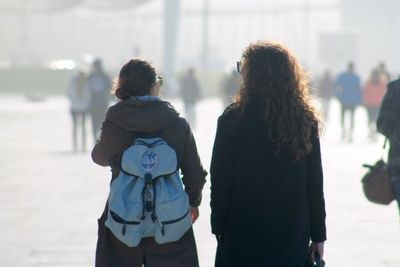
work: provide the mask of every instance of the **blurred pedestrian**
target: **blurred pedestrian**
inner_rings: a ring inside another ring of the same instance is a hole
[[[324,192],[319,137],[319,123],[314,106],[309,102],[307,77],[294,57],[284,46],[266,41],[259,41],[248,46],[244,51],[238,67],[244,81],[233,104],[226,108],[223,114],[219,117],[211,164],[211,226],[218,242],[215,267],[252,266],[304,267],[308,252],[310,239],[312,243],[310,248],[313,254],[318,252],[322,258],[326,237]]]
[[[383,78],[386,83],[389,83],[391,79],[391,76],[389,72],[386,67],[386,64],[384,62],[380,62],[380,64],[378,66],[378,71],[381,76],[383,76],[380,78]]]
[[[334,81],[332,76],[329,70],[326,70],[323,76],[319,81],[318,86],[318,95],[321,101],[322,108],[322,112],[325,120],[327,121],[329,117],[330,103],[332,98],[334,94]]]
[[[234,98],[235,93],[239,90],[242,81],[241,78],[240,74],[235,70],[232,71],[232,72],[227,75],[226,76],[223,81],[222,87],[223,91],[222,90],[223,96],[223,101],[224,107],[226,107],[232,103]]]
[[[390,83],[387,88],[387,91],[383,99],[380,109],[377,121],[377,130],[385,136],[389,140],[390,146],[388,161],[388,168],[389,174],[392,184],[394,194],[396,199],[398,203],[399,210],[400,212],[400,78]]]
[[[197,127],[196,126],[196,105],[202,98],[200,85],[196,76],[194,68],[189,68],[185,74],[181,77],[180,82],[180,93],[184,104],[185,112],[186,117],[193,128]]]
[[[88,87],[90,91],[92,96],[90,110],[92,123],[93,137],[95,142],[99,136],[100,131],[102,122],[104,121],[110,98],[111,80],[110,78],[103,69],[102,62],[100,59],[96,59],[92,65],[92,70],[88,78]]]
[[[357,106],[361,104],[361,86],[360,77],[355,73],[354,68],[354,63],[350,62],[346,71],[338,76],[335,82],[334,88],[335,90],[335,94],[341,105],[341,113],[342,135],[342,139],[352,141],[353,136],[354,122],[354,114]],[[349,126],[346,126],[346,114],[349,113],[350,119]]]
[[[368,120],[369,136],[372,140],[376,140],[376,122],[379,110],[379,107],[381,103],[386,90],[386,82],[382,79],[386,79],[381,76],[378,70],[374,69],[371,73],[369,80],[365,84],[363,90],[363,104],[367,110],[368,116]]]
[[[190,126],[179,114],[170,103],[160,99],[161,79],[157,77],[154,67],[146,61],[138,59],[132,59],[123,66],[114,89],[116,96],[120,101],[108,110],[106,119],[103,124],[101,135],[92,152],[92,158],[98,165],[111,167],[113,184],[122,170],[121,161],[123,152],[138,138],[148,138],[143,140],[149,140],[149,138],[162,138],[176,153],[177,158],[169,160],[161,155],[154,154],[155,163],[165,166],[169,162],[179,161],[176,168],[180,169],[183,176],[182,180],[187,194],[190,207],[184,218],[190,213],[192,222],[195,222],[199,215],[198,207],[201,203],[202,189],[205,182],[206,171],[202,167]],[[141,228],[141,242],[136,246],[128,246],[115,236],[105,223],[109,215],[108,202],[99,222],[98,238],[96,254],[96,267],[103,267],[143,267],[181,266],[194,267],[199,267],[193,230],[191,227],[178,241],[160,244],[154,239],[156,229]],[[159,217],[168,213],[171,202],[163,205],[155,201],[156,190],[153,186],[154,198],[153,213],[145,212],[141,204],[135,203],[125,209],[133,209],[128,222],[120,217],[116,217],[117,222],[124,223],[124,228],[127,232],[140,226],[147,225],[152,221],[154,228],[161,224]],[[134,193],[124,189],[122,193],[113,195],[114,200]],[[165,228],[171,230],[172,225],[179,222],[182,218],[178,220],[165,222]],[[158,194],[165,193],[166,188],[157,188]],[[140,198],[146,191],[141,190],[135,198]],[[141,222],[137,224],[128,225],[132,220]],[[170,191],[171,196],[180,195],[175,191]],[[158,178],[167,181],[165,177],[154,177],[153,181]],[[141,161],[141,168],[148,168]],[[149,200],[146,194],[146,209]],[[175,210],[175,214],[183,210]],[[143,153],[139,158],[145,158]]]
[[[79,70],[71,79],[68,86],[67,91],[67,97],[69,101],[70,105],[70,111],[72,119],[73,125],[72,134],[73,132],[73,151],[76,152],[78,151],[78,130],[80,127],[81,133],[81,147],[82,151],[86,151],[86,118],[89,111],[91,100],[91,94],[87,86],[87,77],[83,70]]]

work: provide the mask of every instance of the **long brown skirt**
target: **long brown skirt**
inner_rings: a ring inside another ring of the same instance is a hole
[[[153,238],[143,238],[138,247],[129,247],[117,239],[105,225],[106,215],[105,211],[99,220],[98,238],[96,252],[96,267],[176,267],[199,267],[196,244],[192,228],[186,232],[182,238],[175,242],[164,244],[157,244]]]

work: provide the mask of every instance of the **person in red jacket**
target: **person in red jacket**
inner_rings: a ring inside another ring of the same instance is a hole
[[[374,141],[376,137],[376,122],[379,110],[380,104],[385,94],[386,88],[386,82],[381,76],[378,70],[374,69],[371,74],[370,78],[364,86],[363,91],[363,104],[367,110],[368,114],[368,118],[369,136]]]

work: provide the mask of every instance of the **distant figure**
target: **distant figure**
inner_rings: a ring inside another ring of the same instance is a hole
[[[85,122],[86,116],[89,110],[91,102],[91,94],[87,86],[87,77],[84,72],[80,70],[77,74],[72,77],[69,83],[67,90],[67,96],[69,100],[70,104],[70,110],[72,118],[73,124],[73,151],[76,152],[78,151],[78,142],[77,137],[78,133],[78,129],[80,126],[82,139],[81,142],[81,147],[82,151],[86,151],[86,127]]]
[[[327,70],[319,81],[318,86],[318,96],[319,96],[321,100],[322,110],[323,115],[325,120],[328,120],[330,107],[330,102],[334,94],[334,81],[330,71]]]
[[[235,93],[239,90],[242,80],[241,75],[236,71],[238,70],[233,70],[232,72],[227,75],[223,81],[222,87],[223,91],[223,99],[224,107],[225,107],[232,103]]]
[[[388,71],[386,67],[386,64],[383,62],[381,62],[378,67],[378,71],[379,73],[384,79],[386,83],[389,83],[391,79],[390,73]]]
[[[377,121],[377,131],[381,133],[389,139],[390,147],[388,161],[388,169],[390,178],[392,183],[393,191],[399,207],[400,212],[400,78],[390,83],[388,86],[386,94],[383,99],[380,109]]]
[[[196,114],[195,107],[196,109],[196,104],[201,98],[201,90],[193,68],[191,68],[181,77],[180,84],[181,96],[184,103],[186,117],[191,124],[194,129],[196,126]]]
[[[215,267],[304,267],[309,252],[312,256],[317,253],[323,258],[326,235],[324,191],[319,136],[320,128],[315,107],[310,103],[308,93],[308,79],[296,59],[284,46],[266,41],[259,41],[246,47],[238,66],[244,81],[233,104],[227,107],[219,118],[211,162],[211,229],[218,242],[216,256]]]
[[[341,113],[342,135],[342,139],[352,141],[353,136],[354,122],[354,115],[356,107],[361,103],[361,85],[359,76],[354,72],[354,65],[351,61],[348,65],[347,71],[339,75],[335,82],[334,88],[335,90],[335,94],[341,105]],[[349,129],[346,129],[346,113],[349,113],[350,119],[350,124]]]
[[[364,86],[363,91],[363,104],[366,108],[368,113],[368,120],[369,136],[372,140],[376,140],[376,122],[379,110],[379,107],[385,93],[386,89],[386,85],[385,78],[381,76],[378,70],[373,70],[369,79]]]
[[[95,142],[99,136],[100,131],[103,120],[104,121],[109,102],[111,85],[111,80],[107,74],[103,71],[102,63],[100,59],[96,59],[93,63],[91,72],[88,78],[88,87],[92,95],[90,109],[92,122],[93,136]]]

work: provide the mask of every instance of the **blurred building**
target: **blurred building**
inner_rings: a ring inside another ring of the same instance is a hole
[[[119,67],[126,58],[140,54],[146,55],[158,66],[164,65],[163,60],[170,55],[164,51],[164,38],[169,39],[170,46],[176,47],[179,52],[176,56],[179,70],[190,66],[203,67],[220,70],[234,65],[242,50],[250,41],[266,38],[280,40],[292,48],[301,59],[308,64],[317,64],[317,58],[315,54],[315,33],[338,28],[339,23],[338,8],[330,8],[340,0],[309,0],[301,1],[285,0],[278,3],[260,0],[221,0],[211,1],[155,0],[151,1],[137,0],[96,1],[92,0],[0,0],[0,32],[2,39],[0,46],[0,62],[8,61],[14,64],[43,64],[53,60],[64,59],[78,61],[82,59],[82,55],[89,54],[103,58],[107,66]],[[167,23],[176,28],[176,32],[166,31]],[[169,22],[163,18],[169,17]],[[180,6],[181,13],[176,6]]]
[[[233,68],[243,49],[249,42],[259,39],[274,39],[285,43],[308,69],[319,71],[328,68],[335,70],[342,69],[348,60],[355,60],[358,70],[365,74],[380,61],[385,61],[390,69],[394,71],[400,70],[400,63],[398,49],[400,42],[399,28],[400,24],[400,0],[289,0],[275,1],[253,0],[207,0],[195,1],[173,0],[15,0],[0,0],[0,69],[10,65],[47,66],[54,61],[67,63],[74,62],[76,66],[83,64],[88,55],[102,58],[107,69],[115,71],[130,57],[144,55],[153,62],[167,78],[188,67],[195,67],[199,72],[220,73]],[[214,84],[218,84],[218,77],[206,79]],[[172,81],[166,78],[167,84]]]
[[[342,26],[346,31],[354,33],[357,37],[357,46],[359,49],[356,55],[357,64],[363,73],[368,73],[371,68],[381,61],[385,61],[390,70],[400,71],[400,55],[399,51],[400,43],[400,0],[342,0]]]

